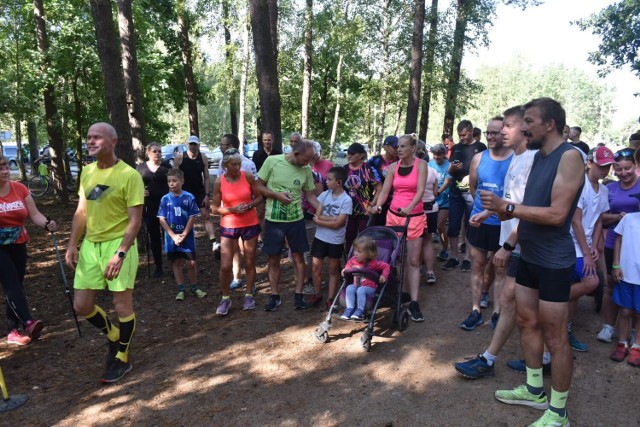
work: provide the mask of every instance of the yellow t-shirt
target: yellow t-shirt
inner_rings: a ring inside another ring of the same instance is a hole
[[[98,168],[96,162],[88,165],[82,170],[79,194],[87,199],[86,238],[93,242],[100,242],[109,241],[124,236],[128,223],[128,208],[144,204],[144,185],[140,174],[120,159],[113,167],[102,169]]]

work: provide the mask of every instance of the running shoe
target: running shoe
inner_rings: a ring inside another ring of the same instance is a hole
[[[267,303],[264,307],[265,312],[266,311],[274,311],[276,310],[278,306],[280,306],[282,302],[280,297],[278,296],[280,295],[271,294]]]
[[[443,267],[442,266],[443,270],[448,271],[453,269],[459,267],[460,263],[457,259],[451,258],[449,258]]]
[[[615,328],[614,327],[607,324],[604,324],[601,331],[599,332],[597,336],[597,340],[602,342],[609,343],[612,341],[613,336],[615,332]]]
[[[123,362],[119,359],[116,359],[103,375],[100,381],[103,383],[112,383],[116,382],[124,377],[127,373],[131,371],[132,367],[130,363]]]
[[[244,281],[242,280],[236,280],[234,279],[230,284],[230,290],[235,290],[243,287],[244,285]]]
[[[582,342],[576,338],[574,333],[571,331],[569,331],[568,338],[570,347],[575,350],[581,352],[587,352],[588,350],[588,345]]]
[[[626,358],[629,353],[629,349],[627,347],[625,343],[618,342],[614,350],[610,355],[610,359],[616,362],[621,362]]]
[[[8,334],[7,337],[7,343],[10,344],[14,344],[22,346],[30,343],[31,342],[31,338],[29,336],[23,335],[16,329],[12,329]]]
[[[351,321],[352,320],[362,321],[364,318],[364,314],[362,310],[358,309],[356,309],[356,310],[350,317]]]
[[[526,385],[521,385],[511,390],[497,390],[495,393],[495,398],[499,401],[507,404],[529,406],[538,409],[547,409],[549,405],[547,397],[544,391],[539,395],[535,395],[529,392]]]
[[[636,367],[640,367],[640,347],[632,347],[629,352],[629,354],[627,359],[627,363],[631,366]]]
[[[350,320],[350,319],[353,314],[355,310],[355,307],[351,307],[353,308],[346,308],[344,312],[340,317],[341,319],[346,320]]]
[[[113,363],[115,362],[117,353],[118,353],[119,349],[119,341],[114,341],[108,340],[108,348],[106,360],[106,369],[108,370]]]
[[[36,340],[40,337],[44,324],[41,320],[29,320],[25,322],[24,328],[26,333],[32,340]]]
[[[436,277],[434,273],[432,272],[427,272],[426,275],[426,280],[427,284],[429,284],[433,285],[436,281]]]
[[[175,301],[183,301],[185,298],[185,294],[184,290],[180,290],[177,294],[175,299],[177,300]]]
[[[409,309],[410,315],[412,320],[416,322],[422,322],[424,321],[424,317],[421,312],[417,301],[411,301],[409,305]]]
[[[483,324],[483,320],[482,316],[479,311],[474,309],[465,321],[461,323],[460,328],[467,331],[473,331],[477,327]]]
[[[220,246],[221,246],[219,242],[214,238],[212,239],[210,239],[210,241],[212,245],[212,250],[214,253],[220,251]]]
[[[449,255],[447,251],[443,250],[442,249],[436,257],[439,261],[446,261],[449,259]]]
[[[470,272],[471,270],[471,264],[469,260],[463,260],[461,265],[460,270],[463,272]]]
[[[255,309],[256,303],[255,304],[255,299],[251,296],[246,295],[243,299],[243,309],[244,311],[251,310]]]
[[[629,333],[629,335],[628,342],[630,346],[636,343],[636,328],[632,328]]]
[[[231,305],[231,299],[229,298],[225,299],[223,298],[219,304],[217,308],[216,313],[217,315],[226,316],[228,313],[229,309]]]
[[[207,293],[198,288],[192,288],[191,291],[191,293],[199,298],[203,298],[206,297]]]
[[[306,303],[307,308],[312,308],[317,306],[321,303],[323,299],[321,295],[312,294],[308,299]]]
[[[480,307],[483,308],[488,308],[490,301],[490,297],[488,292],[482,292],[480,303]]]
[[[299,310],[309,308],[304,300],[304,298],[303,294],[294,293],[294,308],[295,310]]]
[[[498,321],[499,321],[500,314],[495,312],[491,315],[490,326],[494,331],[496,329]]]
[[[315,289],[311,280],[309,280],[304,284],[302,292],[305,295],[312,295],[316,293],[315,290]]]
[[[471,359],[464,362],[455,363],[454,368],[463,376],[470,379],[477,379],[496,376],[495,375],[494,365],[489,365],[486,359],[479,353],[476,358]]]
[[[549,409],[547,409],[541,418],[540,418],[528,427],[568,427],[570,424],[568,418],[568,414],[565,410],[565,414],[563,417],[559,415],[555,412]]]
[[[516,372],[522,373],[526,373],[526,364],[524,359],[516,359],[507,361],[507,367]],[[547,377],[551,376],[551,363],[543,364],[543,376],[547,376]]]

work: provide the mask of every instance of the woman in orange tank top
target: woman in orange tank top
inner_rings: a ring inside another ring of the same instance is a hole
[[[256,272],[255,263],[257,240],[261,230],[255,206],[263,202],[263,198],[255,190],[255,180],[253,176],[245,174],[241,169],[242,156],[236,148],[226,150],[221,164],[226,171],[214,184],[212,207],[213,213],[221,216],[220,223],[221,247],[221,261],[219,278],[223,296],[215,314],[227,315],[231,303],[230,294],[230,286],[232,274],[233,257],[239,246],[244,255],[246,278],[246,291],[243,301],[243,310],[251,310],[255,308],[255,301],[253,297]],[[243,238],[240,246],[239,238]]]

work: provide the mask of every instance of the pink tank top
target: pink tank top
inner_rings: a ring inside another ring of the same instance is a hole
[[[400,162],[399,160],[394,170],[393,183],[393,194],[390,209],[395,212],[402,208],[408,207],[415,196],[417,191],[417,187],[419,174],[419,163],[421,159],[415,158],[411,172],[406,176],[401,176],[398,172]],[[411,213],[412,214],[424,213],[423,204],[418,202]]]
[[[243,203],[250,203],[252,200],[252,193],[251,188],[245,176],[245,172],[241,171],[238,181],[231,183],[228,182],[224,174],[220,177],[221,183],[220,187],[222,202],[226,207],[233,207]],[[221,216],[220,222],[220,226],[226,228],[240,228],[258,225],[259,221],[255,207],[241,214],[229,214]]]

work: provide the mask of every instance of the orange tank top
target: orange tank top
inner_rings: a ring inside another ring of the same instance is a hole
[[[220,177],[221,183],[220,187],[222,202],[225,207],[233,207],[243,203],[250,203],[252,200],[252,193],[251,188],[245,176],[245,172],[241,171],[239,179],[233,183],[229,183],[224,174]],[[226,228],[240,228],[252,226],[260,224],[255,207],[241,214],[236,213],[223,215],[220,220],[220,226]]]

